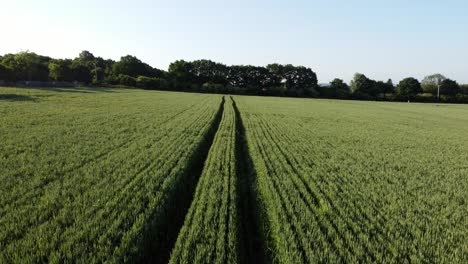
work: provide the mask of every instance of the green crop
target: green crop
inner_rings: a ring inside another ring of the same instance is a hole
[[[107,260],[118,262],[141,255],[139,244],[145,243],[145,232],[157,233],[158,222],[164,222],[166,206],[174,207],[173,200],[181,186],[187,182],[190,173],[189,166],[193,155],[203,140],[213,121],[220,104],[220,96],[188,95],[176,93],[154,93],[131,91],[85,93],[81,92],[32,91],[17,89],[3,89],[2,93],[26,94],[35,99],[30,101],[7,101],[0,104],[0,132],[0,175],[2,184],[0,188],[0,243],[0,257],[6,262],[66,262],[70,261],[91,262],[101,262]]]
[[[249,149],[257,172],[258,188],[270,228],[268,232],[272,257],[275,262],[284,263],[388,262],[393,263],[416,262],[467,263],[467,241],[468,137],[468,110],[467,106],[445,105],[359,102],[245,97],[235,97],[246,129]]]
[[[249,263],[468,263],[468,107],[464,105],[417,104],[235,96],[97,88],[48,88],[42,89],[0,88],[0,237],[0,263]]]
[[[236,170],[235,143],[236,138],[235,115],[232,100],[225,102],[223,116],[206,161],[204,170],[200,178],[192,204],[189,210],[173,251],[170,263],[239,263],[238,224],[238,191]]]

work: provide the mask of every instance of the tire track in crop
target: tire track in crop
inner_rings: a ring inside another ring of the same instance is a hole
[[[234,99],[230,97],[233,103],[233,107],[235,112],[236,124],[236,163],[238,191],[238,197],[243,199],[239,199],[240,217],[240,235],[241,241],[240,245],[243,245],[241,256],[242,263],[271,263],[271,257],[266,249],[267,235],[263,232],[269,228],[263,227],[266,224],[265,217],[260,209],[264,207],[260,203],[257,191],[255,187],[257,174],[254,169],[253,162],[248,149],[245,127],[242,121],[239,110]]]
[[[152,188],[157,193],[165,193],[164,197],[160,199],[156,209],[145,209],[145,212],[139,211],[139,216],[144,218],[143,227],[138,227],[137,230],[142,230],[144,234],[138,237],[132,237],[132,241],[130,244],[134,249],[131,256],[123,256],[129,259],[137,259],[146,257],[145,252],[146,245],[152,245],[146,241],[154,240],[158,243],[165,243],[165,238],[166,230],[171,230],[169,224],[163,227],[157,223],[161,219],[166,219],[166,211],[167,207],[181,204],[177,201],[173,202],[175,194],[186,193],[185,191],[174,191],[179,185],[173,184],[177,187],[168,187],[168,189],[159,186],[173,186],[167,183],[174,180],[174,177],[178,178],[183,187],[186,185],[186,178],[190,177],[190,164],[184,171],[177,175],[174,175],[174,169],[177,165],[181,157],[175,159],[165,160],[161,160],[159,156],[155,162],[146,164],[141,170],[139,170],[134,178],[125,179],[114,192],[131,194],[144,187],[145,176],[147,179],[151,169],[161,166],[167,162],[175,164],[166,171],[153,176],[157,181]],[[168,149],[166,147],[181,149],[192,143],[187,142],[188,138],[183,141],[163,140],[166,141],[164,149],[160,149],[162,153],[169,152],[180,153],[180,150]],[[116,210],[113,209],[126,199],[127,195],[121,195],[111,202],[101,211],[106,213],[104,215],[110,214],[115,216]],[[123,238],[119,236],[112,237],[112,232],[106,232],[100,236],[99,240],[108,239],[112,241],[119,241]],[[124,228],[118,226],[129,220],[118,217],[118,219],[110,229],[117,228],[117,230]],[[150,200],[145,200],[144,204],[141,208],[153,208]],[[215,119],[213,116],[212,121],[206,125],[207,129],[203,129],[200,131],[208,131]],[[193,152],[184,154],[184,156],[191,157]],[[196,119],[193,124],[188,124],[188,127],[197,123]],[[157,247],[152,247],[148,246],[150,251]],[[99,188],[101,183],[92,188]],[[126,247],[124,246],[123,252],[126,252]],[[150,239],[155,236],[158,239]],[[162,229],[163,233],[159,234]],[[124,233],[124,237],[128,234]],[[158,237],[159,235],[163,238]]]
[[[136,175],[133,179],[129,178],[126,180],[136,181],[143,172],[147,171],[157,165],[158,164],[153,164],[149,163],[143,166],[144,167],[139,168],[135,175]],[[53,216],[52,214],[47,217],[43,217],[40,221],[35,224],[38,226],[40,226],[46,223],[48,223],[49,219]],[[18,240],[28,235],[28,233],[21,233],[23,234],[12,237],[8,237],[8,240]],[[91,188],[99,188],[99,187],[101,183],[99,182],[95,182],[93,187]],[[110,175],[111,174],[118,168],[116,167],[109,171]],[[165,138],[163,137],[159,138],[159,139],[151,143],[153,144]],[[78,181],[81,179],[78,177],[74,177],[73,179],[74,181]],[[62,176],[59,180],[62,185],[64,180]],[[125,188],[125,187],[128,183],[129,182],[125,182],[121,188]],[[58,207],[57,209],[59,213],[63,208],[64,209],[61,205],[59,209]],[[91,213],[95,210],[99,209],[97,208],[92,208],[90,212]],[[168,147],[172,144],[168,141],[167,143]],[[119,192],[120,189],[115,190]],[[175,114],[178,115],[182,113],[180,113]],[[109,158],[112,155],[108,155]],[[167,133],[165,134],[169,134],[171,133]],[[104,180],[105,178],[101,179]]]
[[[270,155],[279,163],[283,169],[287,171],[289,175],[295,175],[290,179],[286,178],[283,180],[289,180],[293,184],[294,190],[298,190],[298,194],[305,207],[311,213],[311,217],[315,219],[317,227],[326,239],[324,242],[328,244],[334,252],[340,252],[337,245],[332,241],[330,235],[333,237],[339,236],[344,246],[344,248],[348,253],[344,255],[339,255],[344,259],[346,255],[353,254],[353,249],[349,245],[347,240],[341,237],[337,227],[333,221],[326,214],[324,217],[318,218],[315,214],[319,208],[320,202],[319,204],[320,198],[315,191],[312,191],[306,183],[300,174],[295,168],[287,156],[289,156],[284,151],[277,143],[274,139],[277,137],[271,134],[274,129],[268,128],[267,122],[262,121],[258,124],[262,127],[263,135],[261,138],[266,139],[270,142],[270,147],[276,146],[276,149],[280,152],[273,151],[269,151]],[[263,156],[268,160],[271,159],[267,156]]]
[[[210,148],[199,181],[193,184],[196,191],[186,215],[172,252],[170,262],[174,263],[192,261],[196,263],[213,263],[217,262],[228,263],[270,263],[269,257],[266,253],[266,248],[264,244],[266,236],[260,226],[265,224],[260,218],[258,199],[255,192],[255,174],[250,156],[247,148],[245,136],[245,129],[240,118],[240,114],[231,96],[228,108],[224,109],[220,126],[216,132],[213,144]],[[213,194],[223,196],[218,199],[220,204],[213,207],[208,207]],[[207,224],[210,230],[216,230],[217,236],[205,236],[203,232],[208,231],[200,223]],[[210,239],[206,243],[211,246],[208,251],[198,248],[199,243],[205,244],[203,239]],[[234,247],[237,252],[232,256]],[[161,263],[165,259],[158,259]],[[212,184],[219,187],[213,188]],[[236,160],[232,164],[230,160]]]
[[[176,196],[169,199],[176,202],[167,206],[165,213],[167,222],[159,223],[157,230],[160,232],[155,235],[156,227],[149,227],[142,240],[143,248],[141,248],[139,254],[132,259],[133,262],[142,263],[168,263],[172,249],[177,239],[178,234],[184,223],[185,217],[190,207],[198,181],[202,173],[204,165],[211,147],[213,143],[214,137],[219,127],[224,109],[225,98],[223,96],[222,101],[209,130],[204,137],[203,141],[190,157],[190,162],[191,166],[185,170],[192,174],[191,179],[187,179],[186,184],[176,187],[177,189],[172,193]]]
[[[151,209],[144,213],[151,216],[156,215],[155,217],[145,218],[144,227],[144,231],[143,233],[145,238],[152,235],[152,230],[157,230],[153,232],[158,232],[164,229],[163,234],[159,234],[152,236],[158,238],[156,241],[159,243],[165,243],[165,234],[168,233],[164,230],[170,230],[171,224],[167,223],[167,229],[166,227],[159,229],[160,225],[153,222],[158,222],[162,218],[166,219],[167,208],[173,207],[174,204],[179,206],[180,202],[172,202],[178,198],[177,195],[181,196],[180,193],[186,194],[185,190],[180,190],[181,188],[184,189],[186,185],[191,187],[191,183],[187,183],[188,179],[192,179],[192,170],[193,166],[191,166],[193,160],[190,160],[200,152],[195,149],[200,149],[197,147],[195,147],[193,152],[187,153],[186,156],[190,159],[188,167],[185,168],[182,173],[178,174],[177,178],[179,178],[178,182],[181,183],[180,186],[176,183],[174,188],[170,188],[165,196],[159,205],[157,207],[160,209],[156,209],[150,205],[145,204],[144,208],[145,207],[150,207]],[[125,192],[129,193],[127,188],[135,188],[137,184],[138,179],[142,177],[141,173],[145,173],[151,169],[149,168],[157,167],[158,162],[154,163],[149,162],[137,171],[135,177],[127,179],[125,178],[119,188],[113,192]],[[132,251],[132,255],[127,258],[130,259],[139,259],[146,256],[144,249],[145,246],[139,238],[138,241],[132,241],[131,245],[134,249]],[[215,110],[214,113],[210,115],[210,122],[207,122],[206,126],[201,130],[200,134],[201,142],[196,144],[199,146],[205,141],[206,135],[205,133],[211,128],[212,129],[214,122],[215,124],[216,116],[220,114]],[[179,142],[181,143],[174,145],[178,148],[185,148],[187,142]],[[168,140],[165,145],[173,145],[174,142],[172,140]],[[112,203],[104,209],[109,212],[109,208],[116,204]],[[100,188],[100,183],[96,182],[97,185],[95,185],[91,188]],[[170,168],[166,175],[172,175],[172,168]],[[119,241],[121,238],[113,238],[112,241]],[[107,233],[102,235],[99,239],[107,236]],[[126,198],[124,196],[119,196],[118,199]],[[191,127],[191,124],[187,124],[187,126]],[[194,124],[198,123],[195,119]],[[113,253],[110,251],[109,256]],[[157,228],[153,227],[157,224]],[[163,239],[159,239],[161,235]],[[152,239],[148,239],[145,241],[149,241]],[[131,182],[126,181],[131,179]],[[174,191],[175,188],[179,191]],[[119,189],[124,188],[123,191]],[[174,209],[177,210],[178,206]],[[157,189],[156,192],[160,192]],[[94,211],[94,207],[93,209],[90,211]],[[143,238],[143,235],[139,236]],[[172,134],[170,133],[164,133],[167,134]],[[137,262],[142,262],[140,261],[134,261]],[[164,178],[164,182],[166,181]],[[111,214],[114,212],[110,212]],[[78,243],[81,241],[77,241]],[[153,247],[151,250],[155,248]],[[158,254],[159,252],[155,253]]]

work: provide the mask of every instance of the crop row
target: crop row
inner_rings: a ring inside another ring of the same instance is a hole
[[[401,116],[394,116],[392,111],[377,108],[378,114],[352,105],[340,105],[341,109],[331,103],[306,104],[304,100],[290,100],[279,103],[273,99],[238,98],[238,102],[242,118],[246,127],[249,149],[257,174],[257,186],[269,227],[269,245],[274,262],[284,263],[349,262],[380,262],[433,261],[449,263],[462,262],[466,255],[466,231],[466,206],[464,208],[463,171],[452,165],[445,169],[438,164],[430,162],[434,157],[445,164],[454,164],[451,160],[427,151],[424,141],[442,153],[452,151],[450,156],[460,164],[465,163],[464,143],[460,144],[464,134],[431,126],[432,132],[449,134],[454,138],[440,142],[436,140],[438,135],[428,134],[414,125],[408,126],[408,121],[421,115],[412,111],[405,111]],[[380,117],[388,117],[385,123]],[[446,175],[441,181],[440,174]]]
[[[194,154],[199,152],[216,120],[220,97],[201,97],[194,103],[193,97],[185,99],[177,111],[176,104],[166,108],[166,113],[156,106],[146,104],[146,108],[129,106],[123,108],[139,113],[119,116],[127,122],[125,127],[131,131],[120,131],[115,133],[117,140],[108,142],[112,146],[103,154],[94,157],[94,161],[81,160],[80,164],[75,164],[66,156],[52,155],[57,159],[50,163],[39,160],[25,176],[25,191],[19,188],[10,193],[2,188],[1,197],[10,200],[1,207],[2,216],[0,220],[0,259],[4,262],[16,262],[20,261],[33,262],[55,261],[62,262],[99,262],[106,261],[117,262],[135,260],[145,257],[144,247],[151,239],[163,243],[164,230],[162,223],[167,222],[178,193],[186,184],[191,183]],[[105,123],[97,123],[94,115],[87,122],[81,121],[80,129],[74,128],[70,129],[70,138],[66,133],[61,135],[61,143],[74,145],[66,140],[73,140],[75,134],[98,130]],[[11,172],[14,168],[2,168],[2,175],[21,177],[23,172]],[[48,151],[60,148],[61,144],[50,141],[50,147],[42,146]],[[51,167],[60,168],[57,164],[63,164],[64,169],[51,174]],[[152,249],[157,253],[159,244],[155,243]],[[36,155],[43,155],[42,149],[36,149]],[[99,140],[95,140],[96,145],[100,146]],[[3,161],[8,164],[7,156]],[[1,145],[7,149],[13,147]],[[33,131],[41,135],[40,131]],[[5,130],[11,127],[5,126]]]
[[[235,116],[232,101],[228,100],[225,105],[222,119],[206,161],[204,169],[196,189],[195,195],[172,253],[170,263],[239,263],[239,246],[238,242],[239,224],[238,192],[236,168],[236,137]]]
[[[274,98],[237,97],[226,100],[222,96],[136,91],[95,95],[67,93],[59,96],[52,92],[37,91],[31,92],[39,101],[9,102],[0,105],[0,153],[0,222],[0,262],[71,262],[94,263],[108,262],[203,263],[407,263],[412,262],[467,263],[467,236],[468,228],[466,198],[468,167],[467,115],[461,107],[438,109],[420,105]]]

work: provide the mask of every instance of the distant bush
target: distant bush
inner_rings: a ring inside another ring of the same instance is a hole
[[[12,81],[14,80],[13,71],[9,68],[1,64],[0,65],[0,80],[5,81]]]
[[[183,87],[187,87],[186,90],[190,91],[194,91],[199,92],[201,89],[201,85],[200,85],[196,83],[192,83],[190,84],[186,84],[188,85]],[[176,88],[177,90],[177,87]]]
[[[441,95],[440,102],[449,103],[468,103],[468,95],[459,93],[453,96]]]
[[[285,96],[286,94],[286,87],[282,86],[275,86],[277,87],[272,87],[266,88],[264,92],[263,93],[264,95],[277,96]]]
[[[468,96],[468,84],[463,84],[461,85],[460,86],[460,92],[463,94],[467,94]]]
[[[357,100],[373,100],[376,99],[372,96],[366,93],[365,93],[358,91],[356,92],[355,92],[351,94],[351,98]]]
[[[417,95],[416,94],[415,101],[422,102],[435,102],[437,101],[437,97],[432,94],[433,93],[427,92],[425,93],[421,93]]]
[[[162,78],[139,76],[136,80],[136,86],[145,89],[147,89],[152,90],[150,89],[159,90],[167,90],[169,87],[168,82]]]
[[[119,74],[117,78],[117,80],[118,84],[128,86],[136,86],[136,79],[130,76],[123,74]]]
[[[224,85],[215,83],[204,83],[201,88],[201,92],[212,93],[225,93],[226,89],[226,88]]]
[[[318,96],[319,96],[327,98],[335,98],[344,99],[349,98],[351,93],[350,88],[343,80],[339,79],[334,79],[330,84],[329,86],[320,86],[317,88]]]
[[[422,94],[418,94],[415,98],[415,101],[419,102],[432,103],[440,102],[443,103],[468,103],[468,94],[464,94],[460,93],[457,94],[452,96],[446,95],[441,95],[439,99],[434,95],[430,93],[420,93]]]
[[[468,103],[468,94],[457,94],[454,99],[455,101],[453,102],[460,103]]]

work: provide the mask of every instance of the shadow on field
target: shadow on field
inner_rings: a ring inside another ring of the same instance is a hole
[[[234,99],[230,97],[233,103],[236,120],[236,166],[238,178],[238,192],[240,213],[239,211],[241,225],[240,230],[241,259],[241,263],[272,263],[271,254],[267,249],[268,238],[266,234],[269,229],[264,210],[259,198],[256,188],[256,181],[257,175],[248,149],[247,140],[245,132],[245,128],[242,121],[241,116]]]
[[[17,86],[14,88],[27,89],[37,90],[44,91],[48,91],[62,93],[79,93],[86,94],[105,93],[111,93],[116,92],[116,88],[100,87],[64,87],[32,86]]]
[[[89,88],[91,87],[39,87],[35,88],[31,88],[34,89],[43,90],[55,92],[79,93],[110,93],[115,92],[115,89],[102,87],[97,88],[95,87]]]
[[[25,95],[11,94],[0,94],[0,101],[7,101],[11,102],[20,101],[36,101],[36,99],[30,96]]]

